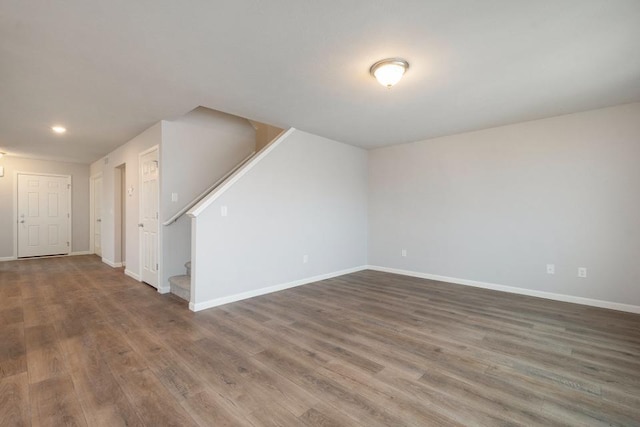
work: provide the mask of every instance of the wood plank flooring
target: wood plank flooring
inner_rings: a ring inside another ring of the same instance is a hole
[[[369,271],[357,273],[192,314],[181,300],[154,290],[101,263],[96,256],[81,256],[0,263],[0,426],[197,426],[350,426],[511,425],[640,426],[640,316],[630,314]]]

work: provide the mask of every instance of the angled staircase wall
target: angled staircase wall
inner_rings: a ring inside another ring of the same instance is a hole
[[[204,190],[255,150],[256,131],[245,119],[202,107],[198,107],[185,115],[174,120],[162,122],[162,142],[160,149],[162,168],[160,187],[161,195],[160,217],[163,222],[170,218]],[[168,277],[184,274],[184,261],[191,259],[190,220],[184,216],[170,226],[162,228],[161,267],[161,276],[159,282],[164,292],[170,291]]]
[[[192,285],[190,307],[194,311],[360,269],[366,264],[367,248],[367,186],[368,154],[364,150],[293,129],[289,129],[254,157],[251,161],[192,209],[188,214],[191,218]]]

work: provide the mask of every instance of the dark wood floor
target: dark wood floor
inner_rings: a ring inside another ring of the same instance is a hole
[[[194,314],[176,297],[160,294],[101,263],[97,257],[85,256],[0,263],[0,426],[124,425],[174,426],[277,425],[287,426],[570,425],[640,425],[640,316],[368,271],[231,304]]]

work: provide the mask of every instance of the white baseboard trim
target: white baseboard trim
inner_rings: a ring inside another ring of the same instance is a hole
[[[70,256],[83,255],[87,255],[92,253],[89,251],[79,251],[77,252],[72,252],[68,254],[50,256],[49,258],[62,257]],[[12,257],[0,257],[0,262],[18,260],[18,258],[14,256],[10,256]],[[23,258],[26,259],[37,259],[34,257],[26,257],[28,258]]]
[[[89,255],[93,253],[94,252],[88,251],[78,251],[76,252],[72,252],[68,255],[71,256]]]
[[[367,265],[353,268],[347,269],[334,272],[311,277],[290,282],[241,293],[219,298],[209,300],[197,303],[189,302],[189,309],[195,312],[214,307],[250,298],[275,292],[303,285],[344,275],[368,269]]]
[[[140,276],[137,274],[127,269],[125,269],[124,272],[124,274],[136,280],[137,281],[141,281]]]
[[[609,309],[633,313],[640,314],[640,306],[626,304],[574,296],[534,290],[471,280],[450,277],[399,269],[369,265],[366,269],[426,279],[487,289],[548,299],[557,301],[566,302]]]
[[[163,294],[171,293],[170,292],[170,287],[158,287],[157,289],[158,293]]]
[[[121,262],[117,263],[112,261],[105,258],[102,258],[102,262],[114,268],[119,268],[123,266]]]

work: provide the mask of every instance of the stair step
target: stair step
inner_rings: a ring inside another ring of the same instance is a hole
[[[190,292],[191,280],[190,276],[186,275],[182,275],[178,276],[173,276],[169,278],[170,288],[172,293],[181,298],[187,301],[191,300],[190,299]]]
[[[191,274],[191,261],[189,261],[185,263],[185,267],[187,272],[187,276],[190,276]]]

